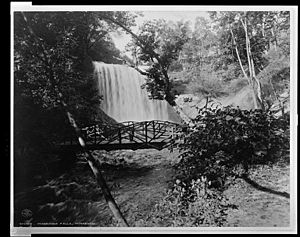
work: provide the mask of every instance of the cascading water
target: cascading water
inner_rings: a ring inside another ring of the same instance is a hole
[[[127,66],[114,64],[107,64],[100,62],[94,62],[95,75],[98,82],[99,93],[103,96],[103,100],[101,103],[101,108],[105,113],[119,122],[130,121],[138,121],[161,120],[179,122],[170,116],[170,106],[165,100],[150,100],[146,90],[141,88],[141,86],[145,81],[144,77],[134,69]]]

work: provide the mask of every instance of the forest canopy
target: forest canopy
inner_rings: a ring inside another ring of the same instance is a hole
[[[253,11],[241,12],[237,11],[231,12],[221,11],[223,12],[209,12],[209,18],[199,17],[195,20],[194,29],[191,28],[191,22],[179,21],[175,22],[158,19],[144,22],[136,33],[126,29],[132,36],[132,40],[128,45],[128,49],[132,54],[136,66],[140,64],[149,66],[147,70],[142,73],[148,77],[145,86],[150,93],[150,98],[166,99],[170,104],[174,105],[175,95],[179,92],[194,93],[201,97],[217,97],[234,93],[247,85],[251,88],[254,108],[268,109],[274,101],[278,100],[278,94],[286,92],[289,78],[289,61],[290,13],[286,11]],[[278,82],[275,78],[281,78]]]

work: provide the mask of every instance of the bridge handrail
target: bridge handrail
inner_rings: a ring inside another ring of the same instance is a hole
[[[137,140],[140,142],[155,142],[158,138],[163,139],[160,141],[166,141],[177,134],[185,125],[181,124],[170,121],[156,120],[149,120],[145,121],[126,121],[121,123],[115,124],[111,124],[103,122],[98,123],[93,125],[82,128],[85,140],[89,142],[100,143],[106,141],[108,143],[120,140],[120,144],[122,139],[130,139],[131,142]],[[170,136],[166,135],[166,133],[170,132]],[[168,127],[173,128],[168,131]],[[68,140],[71,144],[72,144],[72,140]],[[77,139],[74,137],[73,142]],[[151,133],[152,137],[148,135]]]

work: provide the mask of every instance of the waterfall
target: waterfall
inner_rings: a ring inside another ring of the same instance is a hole
[[[141,89],[141,86],[145,81],[144,77],[134,69],[124,65],[111,64],[107,64],[100,62],[94,62],[95,77],[98,82],[99,93],[103,96],[103,100],[101,103],[101,108],[105,113],[119,122],[130,121],[142,121],[157,120],[174,121],[174,116],[170,116],[170,106],[165,100],[149,100],[146,89]]]

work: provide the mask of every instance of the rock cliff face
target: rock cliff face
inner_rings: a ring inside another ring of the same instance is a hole
[[[168,106],[167,107],[170,120],[176,123],[182,124],[185,121],[181,114],[177,111],[176,107],[172,107],[172,106],[168,104]]]
[[[181,111],[181,115],[186,121],[189,117],[189,119],[192,119],[196,117],[198,113],[197,109],[197,105],[201,107],[205,105],[205,100],[202,100],[198,97],[192,94],[182,94],[177,97],[176,100],[175,99],[177,105]]]
[[[97,123],[101,123],[116,124],[118,123],[115,119],[109,116],[100,108],[98,108],[96,120]]]

